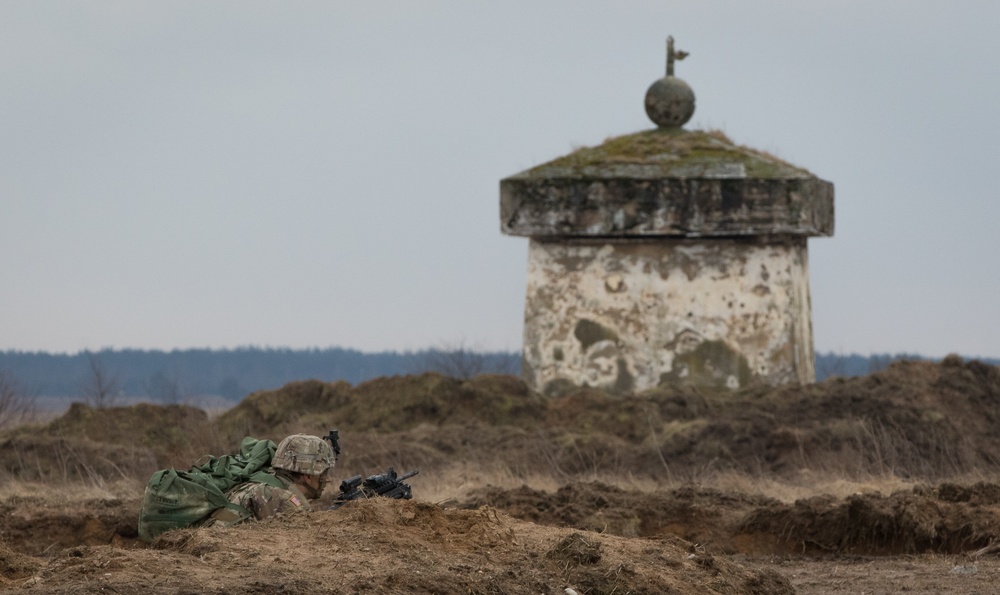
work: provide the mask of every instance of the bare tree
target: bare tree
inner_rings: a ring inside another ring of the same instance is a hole
[[[113,406],[117,401],[121,393],[121,384],[119,376],[108,367],[98,354],[87,352],[89,368],[89,374],[81,383],[80,389],[85,402],[95,408],[103,408]]]
[[[189,393],[181,379],[180,374],[176,369],[170,377],[164,371],[159,370],[150,377],[144,384],[145,390],[151,399],[157,402],[168,404],[179,404],[187,401]]]
[[[13,374],[6,370],[0,370],[0,429],[17,425],[31,420],[36,412],[34,396],[29,394]]]
[[[519,366],[518,358],[511,354],[485,352],[468,345],[463,339],[456,344],[445,344],[441,347],[424,352],[419,367],[423,370],[436,371],[455,378],[468,379],[481,374],[517,374]]]

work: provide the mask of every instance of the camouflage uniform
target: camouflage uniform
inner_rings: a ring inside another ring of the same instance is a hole
[[[308,500],[302,493],[299,488],[283,477],[277,476],[281,482],[287,484],[284,489],[258,482],[247,482],[234,488],[227,493],[229,501],[245,508],[252,514],[252,519],[261,520],[282,513],[286,514],[311,510]],[[207,525],[218,525],[227,526],[235,524],[241,521],[240,516],[233,510],[224,508],[215,511]]]
[[[319,478],[319,493],[328,481],[336,461],[336,455],[329,444],[317,437],[299,434],[287,437],[278,446],[272,461],[272,467],[277,471],[274,476],[285,487],[281,488],[257,481],[250,481],[234,487],[226,495],[229,501],[248,510],[254,519],[261,520],[282,513],[291,513],[311,510],[307,497],[293,479],[289,479],[288,473],[315,476]],[[227,526],[243,521],[235,510],[224,508],[214,512],[206,524]],[[313,497],[319,497],[317,492]]]

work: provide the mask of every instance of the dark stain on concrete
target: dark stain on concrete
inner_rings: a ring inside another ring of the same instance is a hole
[[[660,385],[673,385],[682,384],[726,389],[729,376],[735,376],[740,387],[746,387],[752,382],[753,375],[746,358],[721,341],[703,341],[691,352],[675,355],[671,372],[661,375]],[[686,369],[686,374],[682,375]]]
[[[600,341],[607,340],[618,341],[619,337],[616,333],[600,324],[588,319],[581,319],[576,325],[574,329],[574,335],[581,344],[581,350],[585,351],[592,345]]]

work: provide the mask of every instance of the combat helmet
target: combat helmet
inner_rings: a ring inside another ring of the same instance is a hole
[[[272,467],[278,469],[311,475],[321,475],[334,467],[336,459],[333,449],[325,440],[315,436],[303,434],[295,434],[285,438],[280,442],[272,459]]]

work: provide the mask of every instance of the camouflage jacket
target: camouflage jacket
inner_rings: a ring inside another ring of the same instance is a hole
[[[311,509],[307,499],[297,487],[285,478],[278,475],[278,479],[285,484],[285,488],[280,488],[263,483],[250,481],[239,485],[233,488],[226,494],[229,501],[246,509],[252,514],[252,519],[261,520],[279,514],[307,511]],[[223,508],[214,512],[206,525],[214,525],[229,526],[241,521],[240,515],[230,509]]]

